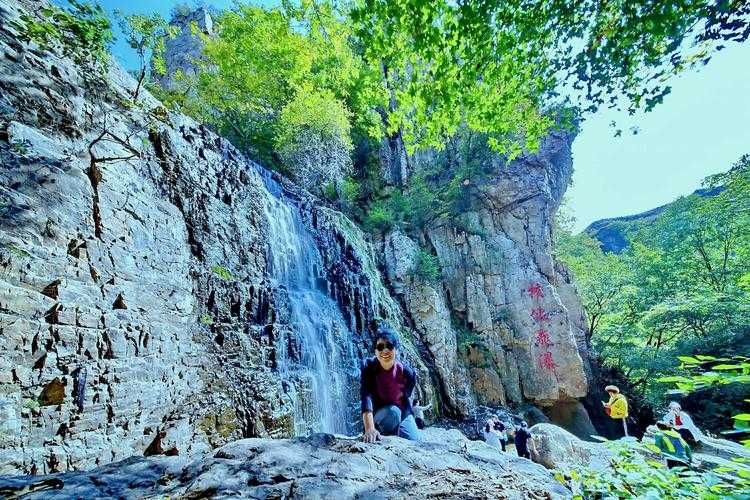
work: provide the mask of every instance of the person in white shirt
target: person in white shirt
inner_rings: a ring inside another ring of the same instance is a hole
[[[494,425],[494,429],[498,434],[498,438],[500,442],[503,451],[506,451],[506,445],[508,441],[508,437],[506,427],[502,421],[500,415],[494,417],[493,423]]]
[[[419,405],[419,400],[415,399],[412,405],[412,407],[418,429],[424,429],[426,425],[425,424],[424,412],[430,409],[432,405],[431,403],[426,406]]]
[[[683,411],[679,403],[673,401],[669,403],[669,410],[662,420],[669,423],[682,437],[689,444],[694,447],[697,442],[705,441],[706,437],[696,426],[689,414]]]
[[[494,419],[490,418],[486,422],[482,429],[482,434],[486,443],[491,446],[495,448],[501,448],[500,433],[495,429],[495,425]]]

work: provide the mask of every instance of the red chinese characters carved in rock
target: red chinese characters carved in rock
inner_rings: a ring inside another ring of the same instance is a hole
[[[556,365],[552,356],[552,352],[547,351],[542,353],[539,359],[540,366],[544,369],[550,371],[555,371]]]
[[[531,310],[530,314],[533,319],[538,322],[539,322],[550,319],[547,313],[542,307],[538,307]]]
[[[535,339],[538,346],[545,348],[551,346],[551,341],[550,337],[549,332],[544,329],[545,328],[540,328],[535,334]]]
[[[539,283],[535,283],[531,285],[530,285],[527,291],[530,297],[534,299],[539,299],[544,297],[544,292],[540,284]]]

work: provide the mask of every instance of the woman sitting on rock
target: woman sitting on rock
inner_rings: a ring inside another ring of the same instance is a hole
[[[704,434],[697,428],[689,414],[683,411],[679,403],[673,401],[669,403],[669,411],[662,420],[670,424],[673,429],[677,431],[686,442],[692,446],[695,446],[697,442],[705,440]]]
[[[416,377],[414,369],[397,361],[399,342],[396,332],[388,326],[381,324],[374,345],[375,356],[364,360],[361,369],[361,408],[364,426],[364,441],[370,443],[379,440],[381,435],[394,435],[411,440],[419,440],[419,432],[415,420],[410,399],[416,383]]]

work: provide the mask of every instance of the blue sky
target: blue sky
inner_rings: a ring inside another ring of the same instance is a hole
[[[634,137],[627,132],[615,139],[608,123],[625,116],[611,113],[600,113],[583,123],[581,132],[573,145],[574,167],[573,185],[568,191],[568,204],[577,218],[577,228],[582,229],[596,219],[637,213],[671,201],[698,188],[702,179],[708,175],[727,170],[743,153],[750,153],[750,42],[743,45],[732,45],[715,55],[708,65],[697,72],[687,73],[671,82],[673,92],[650,113],[642,114],[622,123],[637,123],[641,131]]]
[[[595,220],[641,212],[671,201],[698,188],[702,179],[707,175],[726,170],[744,153],[750,153],[750,42],[743,45],[732,45],[715,55],[709,64],[698,71],[687,73],[671,82],[673,91],[654,111],[631,118],[611,112],[601,112],[585,121],[573,146],[574,166],[573,186],[568,190],[568,205],[577,219],[576,228],[580,230]],[[161,12],[166,18],[178,2],[159,0],[131,0],[127,2],[104,0],[101,4],[110,11],[118,9],[131,13]],[[113,50],[117,59],[127,67],[135,66],[135,56],[122,40],[118,40]],[[636,124],[641,130],[636,136],[626,132],[617,139],[608,123],[614,120],[625,127]],[[232,6],[233,0],[213,0],[207,3],[220,9]],[[280,2],[268,0],[261,3],[276,4]]]

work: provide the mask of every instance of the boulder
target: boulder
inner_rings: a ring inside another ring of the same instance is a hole
[[[505,498],[514,499],[543,498],[568,498],[571,493],[555,480],[551,472],[532,462],[492,448],[481,442],[468,440],[457,431],[431,428],[424,432],[424,441],[419,443],[386,436],[380,443],[368,444],[356,439],[326,434],[315,434],[308,437],[278,440],[255,438],[236,441],[219,448],[211,457],[193,461],[177,456],[135,457],[84,473],[68,473],[46,476],[0,477],[0,495],[12,496],[26,493],[28,499],[97,498],[107,497],[130,498],[156,497],[193,498],[220,497],[265,498],[365,498],[374,499],[397,498]]]
[[[557,402],[551,407],[547,408],[546,414],[551,422],[562,427],[571,432],[578,437],[585,440],[590,440],[592,435],[598,435],[589,415],[582,403],[576,400],[563,400]]]
[[[584,441],[563,429],[551,424],[541,423],[534,425],[531,429],[534,445],[530,450],[532,460],[550,469],[568,469],[588,466],[597,469],[603,469],[607,467],[612,453],[600,443],[595,443]]]

